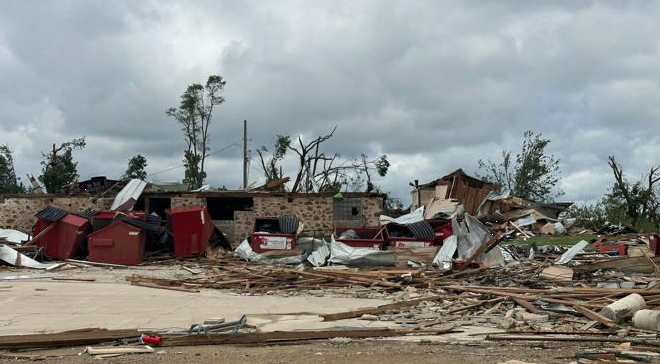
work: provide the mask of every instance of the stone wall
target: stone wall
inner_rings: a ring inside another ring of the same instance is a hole
[[[237,245],[248,237],[252,231],[254,223],[255,216],[254,211],[234,211],[234,238],[235,240],[231,243]]]
[[[52,198],[44,197],[32,197],[16,197],[0,198],[0,228],[9,228],[18,230],[29,233],[32,227],[36,221],[35,214],[47,206],[52,206],[73,212],[88,210],[103,210],[109,208],[114,198],[106,198],[92,199],[86,196],[66,197],[56,197]]]
[[[201,205],[206,207],[206,198],[201,197],[189,196],[184,195],[179,197],[171,197],[171,207],[189,207]]]
[[[334,221],[334,201],[332,197],[315,195],[305,196],[280,196],[254,195],[253,200],[253,211],[234,211],[234,221],[215,221],[216,226],[226,233],[234,246],[250,235],[256,217],[278,217],[286,215],[295,216],[303,221],[305,230],[317,236],[322,236],[330,234],[334,225],[347,227],[378,226],[378,217],[382,211],[383,199],[379,197],[360,197],[362,210],[361,219],[348,221]],[[14,197],[0,198],[0,228],[11,228],[29,232],[35,221],[34,215],[46,206],[50,205],[74,212],[90,209],[95,210],[107,210],[111,204],[114,198],[93,199],[86,196],[54,197],[33,195],[29,197]],[[206,199],[195,195],[186,194],[179,196],[171,196],[171,207],[188,207],[196,205],[206,205]]]

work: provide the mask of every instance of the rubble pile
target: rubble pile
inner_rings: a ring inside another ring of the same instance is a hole
[[[570,233],[570,221],[559,216],[570,204],[533,204],[516,197],[490,191],[473,216],[455,199],[435,199],[402,217],[381,216],[379,227],[334,226],[332,233],[322,237],[305,232],[305,223],[294,216],[256,217],[251,235],[232,249],[224,234],[214,225],[204,205],[167,210],[166,219],[131,209],[144,185],[138,181],[129,183],[120,191],[111,210],[71,212],[49,207],[39,212],[32,236],[11,230],[0,230],[0,258],[11,272],[35,269],[50,275],[24,275],[32,279],[46,278],[93,282],[95,277],[71,276],[91,266],[117,270],[133,267],[180,267],[187,274],[168,278],[145,271],[132,272],[124,277],[131,285],[177,291],[192,295],[208,289],[225,290],[244,295],[346,296],[387,299],[391,304],[316,315],[324,321],[352,320],[377,322],[383,326],[345,330],[349,324],[337,323],[343,329],[281,332],[260,332],[249,325],[249,316],[228,324],[222,320],[209,320],[184,331],[93,330],[86,332],[69,332],[18,337],[0,336],[0,349],[11,349],[124,342],[143,345],[263,344],[305,341],[342,337],[359,338],[416,335],[440,335],[470,332],[488,341],[571,342],[587,346],[577,359],[581,362],[618,361],[649,362],[660,350],[660,262],[658,237],[613,229],[591,241],[576,239],[572,246],[508,244],[507,237]],[[155,352],[150,346],[125,348],[87,348],[88,355],[118,355]],[[593,349],[589,343],[607,343],[613,347]],[[19,276],[0,276],[0,280],[23,279]]]

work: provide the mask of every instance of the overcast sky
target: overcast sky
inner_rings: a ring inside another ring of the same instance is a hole
[[[660,164],[660,2],[656,1],[378,1],[38,1],[3,1],[0,16],[0,143],[11,146],[19,174],[40,174],[40,153],[53,144],[85,135],[88,148],[76,154],[81,179],[96,175],[120,176],[130,156],[140,153],[148,157],[150,177],[156,180],[181,180],[183,167],[156,173],[180,164],[185,146],[177,124],[165,115],[166,108],[178,105],[179,97],[189,83],[203,82],[209,74],[220,74],[226,79],[225,103],[216,110],[212,125],[212,151],[241,142],[243,118],[249,121],[250,149],[272,144],[276,134],[312,136],[326,133],[338,124],[338,131],[326,148],[346,155],[387,154],[392,164],[388,177],[377,182],[409,204],[409,180],[429,181],[460,167],[473,174],[479,158],[498,158],[503,148],[518,149],[525,129],[541,132],[552,141],[549,151],[561,158],[563,200],[595,200],[613,183],[606,156],[616,154],[630,179],[637,179],[653,164]],[[241,187],[241,148],[233,146],[211,156],[208,164],[209,182],[215,186]],[[250,169],[251,180],[261,180],[258,169]]]

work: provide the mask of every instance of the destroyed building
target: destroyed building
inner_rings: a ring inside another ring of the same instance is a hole
[[[218,228],[227,235],[228,240],[234,244],[246,238],[251,233],[256,217],[274,217],[289,215],[297,217],[305,223],[305,230],[323,236],[331,233],[334,225],[350,227],[377,226],[383,207],[384,195],[372,193],[344,193],[341,199],[334,198],[332,193],[301,194],[278,192],[213,191],[195,192],[178,192],[145,190],[137,201],[133,209],[157,214],[165,219],[165,210],[174,207],[206,206],[211,217]],[[0,228],[10,228],[29,233],[36,220],[35,214],[47,206],[51,206],[73,212],[86,210],[101,211],[109,209],[115,197],[116,192],[101,195],[84,193],[72,194],[20,194],[0,196]]]
[[[498,189],[498,185],[493,183],[486,182],[474,177],[467,175],[461,168],[447,175],[428,183],[417,185],[411,193],[412,201],[412,210],[427,204],[435,198],[440,200],[451,199],[455,199],[461,202],[468,213],[475,214],[482,202],[491,191]]]

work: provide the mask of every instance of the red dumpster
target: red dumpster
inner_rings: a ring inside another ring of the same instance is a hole
[[[366,227],[360,228],[345,228],[335,227],[334,235],[336,241],[343,243],[352,247],[363,247],[377,249],[381,250],[384,249],[385,242],[384,229],[378,228],[379,227],[373,228]],[[350,230],[354,231],[357,237],[342,237],[343,234]]]
[[[253,231],[251,235],[251,246],[253,250],[258,253],[274,250],[290,250],[295,249],[297,234],[298,220],[294,218],[256,218]],[[287,223],[287,227],[282,226],[283,223]]]
[[[145,246],[146,234],[141,228],[131,225],[124,221],[115,221],[112,224],[90,234],[88,240],[88,260],[94,262],[129,265],[136,265],[142,262]]]
[[[95,231],[99,230],[109,225],[118,217],[125,215],[129,217],[142,220],[146,220],[146,214],[141,211],[128,211],[124,212],[112,211],[101,211],[92,216],[92,230]]]
[[[206,208],[201,206],[194,206],[189,208],[173,208],[166,211],[167,217],[167,231],[173,237],[174,251],[174,256],[177,258],[200,256],[205,253],[209,240],[213,233],[214,229],[213,222]]]
[[[73,214],[68,214],[57,221],[53,222],[43,219],[38,220],[33,230],[35,236],[53,224],[55,225],[41,237],[37,240],[36,245],[43,248],[47,256],[62,260],[75,258],[80,254],[83,243],[89,232],[89,224],[87,219]]]
[[[651,234],[649,238],[649,247],[650,249],[656,256],[660,255],[660,235],[658,234]]]
[[[451,223],[444,220],[436,219],[431,219],[405,225],[392,223],[386,225],[387,240],[390,246],[398,248],[417,248],[435,246],[441,246],[444,239],[452,234]]]

